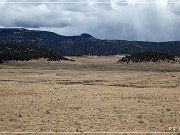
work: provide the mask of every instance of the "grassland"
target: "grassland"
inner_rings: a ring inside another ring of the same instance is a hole
[[[121,56],[98,57],[94,56],[86,56],[82,57],[73,57],[76,61],[74,62],[70,61],[50,62],[43,60],[38,60],[23,62],[12,62],[0,64],[0,132],[23,132],[21,131],[35,132],[101,132],[105,131],[110,132],[130,132],[134,131],[143,132],[170,132],[169,127],[176,127],[176,133],[180,127],[180,63],[147,63],[125,64],[118,64],[117,62]]]

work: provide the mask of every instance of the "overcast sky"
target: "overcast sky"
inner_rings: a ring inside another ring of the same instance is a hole
[[[73,1],[77,3],[71,3],[73,0],[41,0],[42,3],[32,3],[35,2],[39,2],[36,0],[0,0],[0,27],[23,27],[31,29],[47,30],[55,32],[62,35],[78,35],[82,33],[88,33],[98,38],[105,39],[116,39],[135,40],[158,41],[176,40],[180,40],[180,1],[176,0],[171,1],[167,0],[75,0]],[[57,2],[55,3],[47,3],[49,2]],[[27,2],[25,3],[19,3],[21,2]]]

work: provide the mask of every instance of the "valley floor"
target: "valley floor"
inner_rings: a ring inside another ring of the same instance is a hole
[[[77,61],[73,62],[69,61],[52,62],[48,62],[44,60],[39,60],[24,62],[13,62],[5,63],[0,65],[0,132],[58,132],[143,132],[170,132],[169,127],[175,127],[175,130],[180,132],[180,63],[158,63],[118,64],[117,62],[121,56],[98,57],[94,56],[86,56],[82,57],[71,57]]]

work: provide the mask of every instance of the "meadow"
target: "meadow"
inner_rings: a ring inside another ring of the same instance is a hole
[[[0,64],[0,132],[21,132],[25,131],[30,132],[111,132],[177,132],[180,131],[180,63],[151,63],[139,63],[121,64],[116,62],[123,56],[84,56],[80,57],[69,57],[76,62],[70,61],[49,62],[43,59],[27,61],[11,62]],[[173,131],[171,127],[175,127],[175,131]]]

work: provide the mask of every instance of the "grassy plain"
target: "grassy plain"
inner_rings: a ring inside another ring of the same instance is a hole
[[[169,132],[169,127],[175,127],[175,130],[180,132],[180,63],[148,63],[126,64],[118,64],[117,62],[121,56],[110,56],[106,57],[90,56],[85,56],[81,57],[70,57],[76,60],[75,62],[70,61],[50,62],[43,60],[34,60],[26,62],[13,62],[5,63],[0,65],[0,132],[20,132],[24,131],[33,132],[105,132],[132,132],[136,131],[141,132]]]

